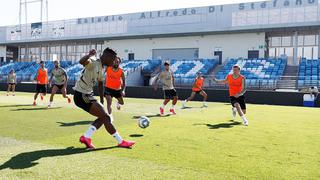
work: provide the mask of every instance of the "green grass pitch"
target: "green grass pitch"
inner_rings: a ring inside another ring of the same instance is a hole
[[[201,102],[192,102],[187,105],[191,108],[181,109],[181,103],[177,103],[177,116],[156,117],[161,100],[126,98],[124,107],[119,112],[114,108],[115,125],[123,138],[136,141],[136,145],[131,149],[125,149],[115,148],[116,142],[102,127],[93,137],[93,142],[98,149],[91,151],[86,151],[78,141],[79,136],[87,130],[88,126],[95,118],[77,108],[73,104],[69,105],[60,95],[56,95],[54,103],[55,108],[45,109],[49,96],[45,98],[45,104],[35,107],[31,106],[33,93],[18,93],[15,97],[11,96],[7,97],[4,92],[0,92],[0,179],[171,179],[291,179],[320,179],[320,110],[316,108],[292,107],[248,104],[248,118],[250,123],[248,127],[243,126],[239,117],[232,121],[230,104],[220,103],[209,103],[209,108],[200,108]],[[138,128],[136,116],[146,115],[150,116],[151,124],[147,129]]]

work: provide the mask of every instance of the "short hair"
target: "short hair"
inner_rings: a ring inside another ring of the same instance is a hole
[[[164,65],[165,66],[169,65],[168,66],[170,65],[169,62],[165,62]]]
[[[40,63],[41,64],[43,64],[45,62],[41,60]]]
[[[108,47],[105,49],[104,48],[103,55],[109,53],[113,55],[117,55],[117,53],[112,49]]]
[[[237,69],[241,70],[240,66],[236,64],[232,67],[235,68],[239,68]]]

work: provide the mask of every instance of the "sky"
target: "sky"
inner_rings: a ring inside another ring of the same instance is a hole
[[[204,6],[224,4],[259,1],[260,0],[48,0],[49,7],[48,10],[49,15],[48,17],[49,21],[87,17],[101,16],[118,14],[122,14],[138,12],[161,10],[170,9],[183,8]],[[2,7],[0,13],[0,26],[10,25],[14,25],[19,23],[19,4],[20,0],[0,0],[0,6]],[[40,21],[40,3],[34,3],[28,5],[28,23]],[[23,15],[22,23],[25,23]],[[24,14],[24,9],[21,13]],[[26,0],[31,1],[33,0]]]

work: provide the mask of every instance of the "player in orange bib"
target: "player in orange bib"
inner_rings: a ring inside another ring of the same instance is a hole
[[[241,69],[238,65],[234,65],[232,69],[233,73],[228,75],[225,80],[218,80],[214,78],[214,81],[221,83],[228,84],[229,86],[229,90],[230,100],[232,105],[232,109],[233,117],[235,117],[237,112],[242,119],[244,123],[245,126],[248,126],[248,121],[245,116],[246,112],[246,106],[244,94],[246,91],[245,78],[244,76],[240,74]]]
[[[207,94],[206,93],[203,89],[204,81],[205,81],[204,76],[203,78],[201,72],[198,72],[196,77],[192,88],[192,92],[190,96],[191,97],[189,97],[183,102],[183,106],[181,107],[185,108],[187,106],[185,106],[187,102],[192,100],[195,96],[197,94],[201,94],[199,95],[203,96],[203,107],[208,107],[206,102],[207,98]]]
[[[112,110],[112,99],[113,97],[117,99],[117,109],[120,110],[122,104],[123,106],[124,104],[123,96],[125,95],[125,75],[123,71],[119,66],[121,62],[120,58],[116,58],[116,60],[114,61],[112,66],[107,67],[106,72],[106,78],[104,95],[107,101],[107,109],[112,121],[113,121]]]
[[[34,96],[34,100],[33,104],[35,107],[36,103],[36,100],[38,96],[38,95],[40,92],[41,100],[43,100],[43,96],[45,96],[47,91],[47,87],[46,87],[48,83],[48,71],[45,67],[45,65],[44,61],[40,61],[40,68],[38,70],[36,75],[34,79],[37,83],[36,88],[36,94]]]

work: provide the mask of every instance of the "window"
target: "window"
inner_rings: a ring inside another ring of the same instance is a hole
[[[134,60],[134,53],[129,53],[128,56],[128,60]]]

